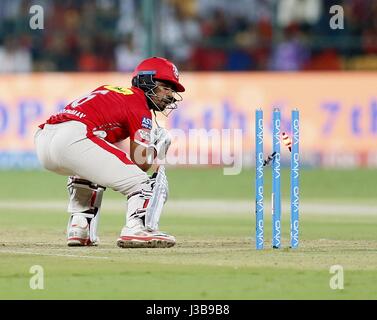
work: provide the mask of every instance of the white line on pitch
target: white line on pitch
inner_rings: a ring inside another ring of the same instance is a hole
[[[3,253],[13,254],[28,255],[34,255],[49,256],[66,257],[75,258],[102,259],[109,259],[109,257],[95,256],[74,255],[70,254],[60,254],[44,253],[36,252],[18,251],[4,250],[0,250],[0,254]]]
[[[184,212],[190,212],[191,214],[200,213],[250,213],[254,211],[254,204],[252,201],[240,200],[224,200],[202,199],[194,199],[190,200],[171,200],[166,203],[165,210],[169,211]],[[349,203],[330,202],[300,201],[300,213],[327,214],[352,214],[377,215],[377,204]],[[66,212],[67,203],[63,201],[17,201],[13,200],[3,201],[0,201],[0,210],[45,210]],[[119,200],[104,200],[102,207],[103,210],[114,211],[125,210],[126,206],[125,201]],[[290,208],[289,201],[282,201],[282,208],[283,212],[289,212]],[[271,211],[270,204],[267,200],[265,203],[265,212]]]

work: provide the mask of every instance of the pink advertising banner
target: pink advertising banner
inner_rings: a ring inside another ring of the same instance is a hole
[[[184,145],[190,155],[203,145],[200,139],[195,142],[189,137],[191,132],[198,130],[215,133],[220,139],[212,139],[209,148],[206,144],[205,152],[211,157],[224,151],[224,138],[230,146],[232,157],[241,157],[246,165],[254,165],[254,131],[255,111],[258,107],[264,111],[265,140],[265,151],[267,155],[271,148],[271,118],[273,108],[280,108],[282,117],[281,130],[290,133],[290,111],[297,108],[300,112],[300,153],[304,164],[318,166],[377,166],[377,73],[370,72],[334,73],[310,72],[304,73],[218,73],[183,73],[180,80],[186,86],[186,92],[182,93],[183,101],[175,111],[166,119],[159,117],[160,122],[175,133],[170,157],[174,158],[178,151],[174,146]],[[111,73],[90,73],[84,74],[72,73],[48,73],[44,74],[0,75],[0,167],[30,167],[37,166],[34,153],[33,136],[38,125],[72,101],[103,84],[129,87],[131,78],[129,74]]]

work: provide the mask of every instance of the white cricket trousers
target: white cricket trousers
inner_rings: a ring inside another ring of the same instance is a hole
[[[39,160],[45,169],[52,171],[61,175],[72,176],[77,176],[103,186],[108,187],[125,195],[128,195],[141,189],[141,185],[148,180],[148,175],[137,166],[131,162],[126,153],[115,146],[98,137],[88,138],[86,125],[77,121],[68,121],[63,123],[50,125],[46,124],[43,129],[39,129],[35,134],[34,139],[37,155]]]

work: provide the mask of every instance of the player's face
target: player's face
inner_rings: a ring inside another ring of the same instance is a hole
[[[176,93],[173,89],[171,84],[162,82],[160,81],[156,81],[157,88],[155,90],[154,88],[155,96],[152,97],[153,101],[157,104],[161,111],[162,111],[170,104],[174,103],[176,100],[174,96],[175,92]]]

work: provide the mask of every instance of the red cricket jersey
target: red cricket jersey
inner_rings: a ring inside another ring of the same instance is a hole
[[[50,117],[45,123],[40,125],[41,129],[46,124],[55,124],[73,120],[85,123],[88,129],[86,137],[91,138],[95,136],[102,138],[111,143],[119,142],[129,137],[133,140],[143,145],[147,146],[149,142],[149,133],[152,128],[152,116],[143,91],[136,87],[128,88],[104,85],[99,87],[90,93],[70,103],[59,113]]]

